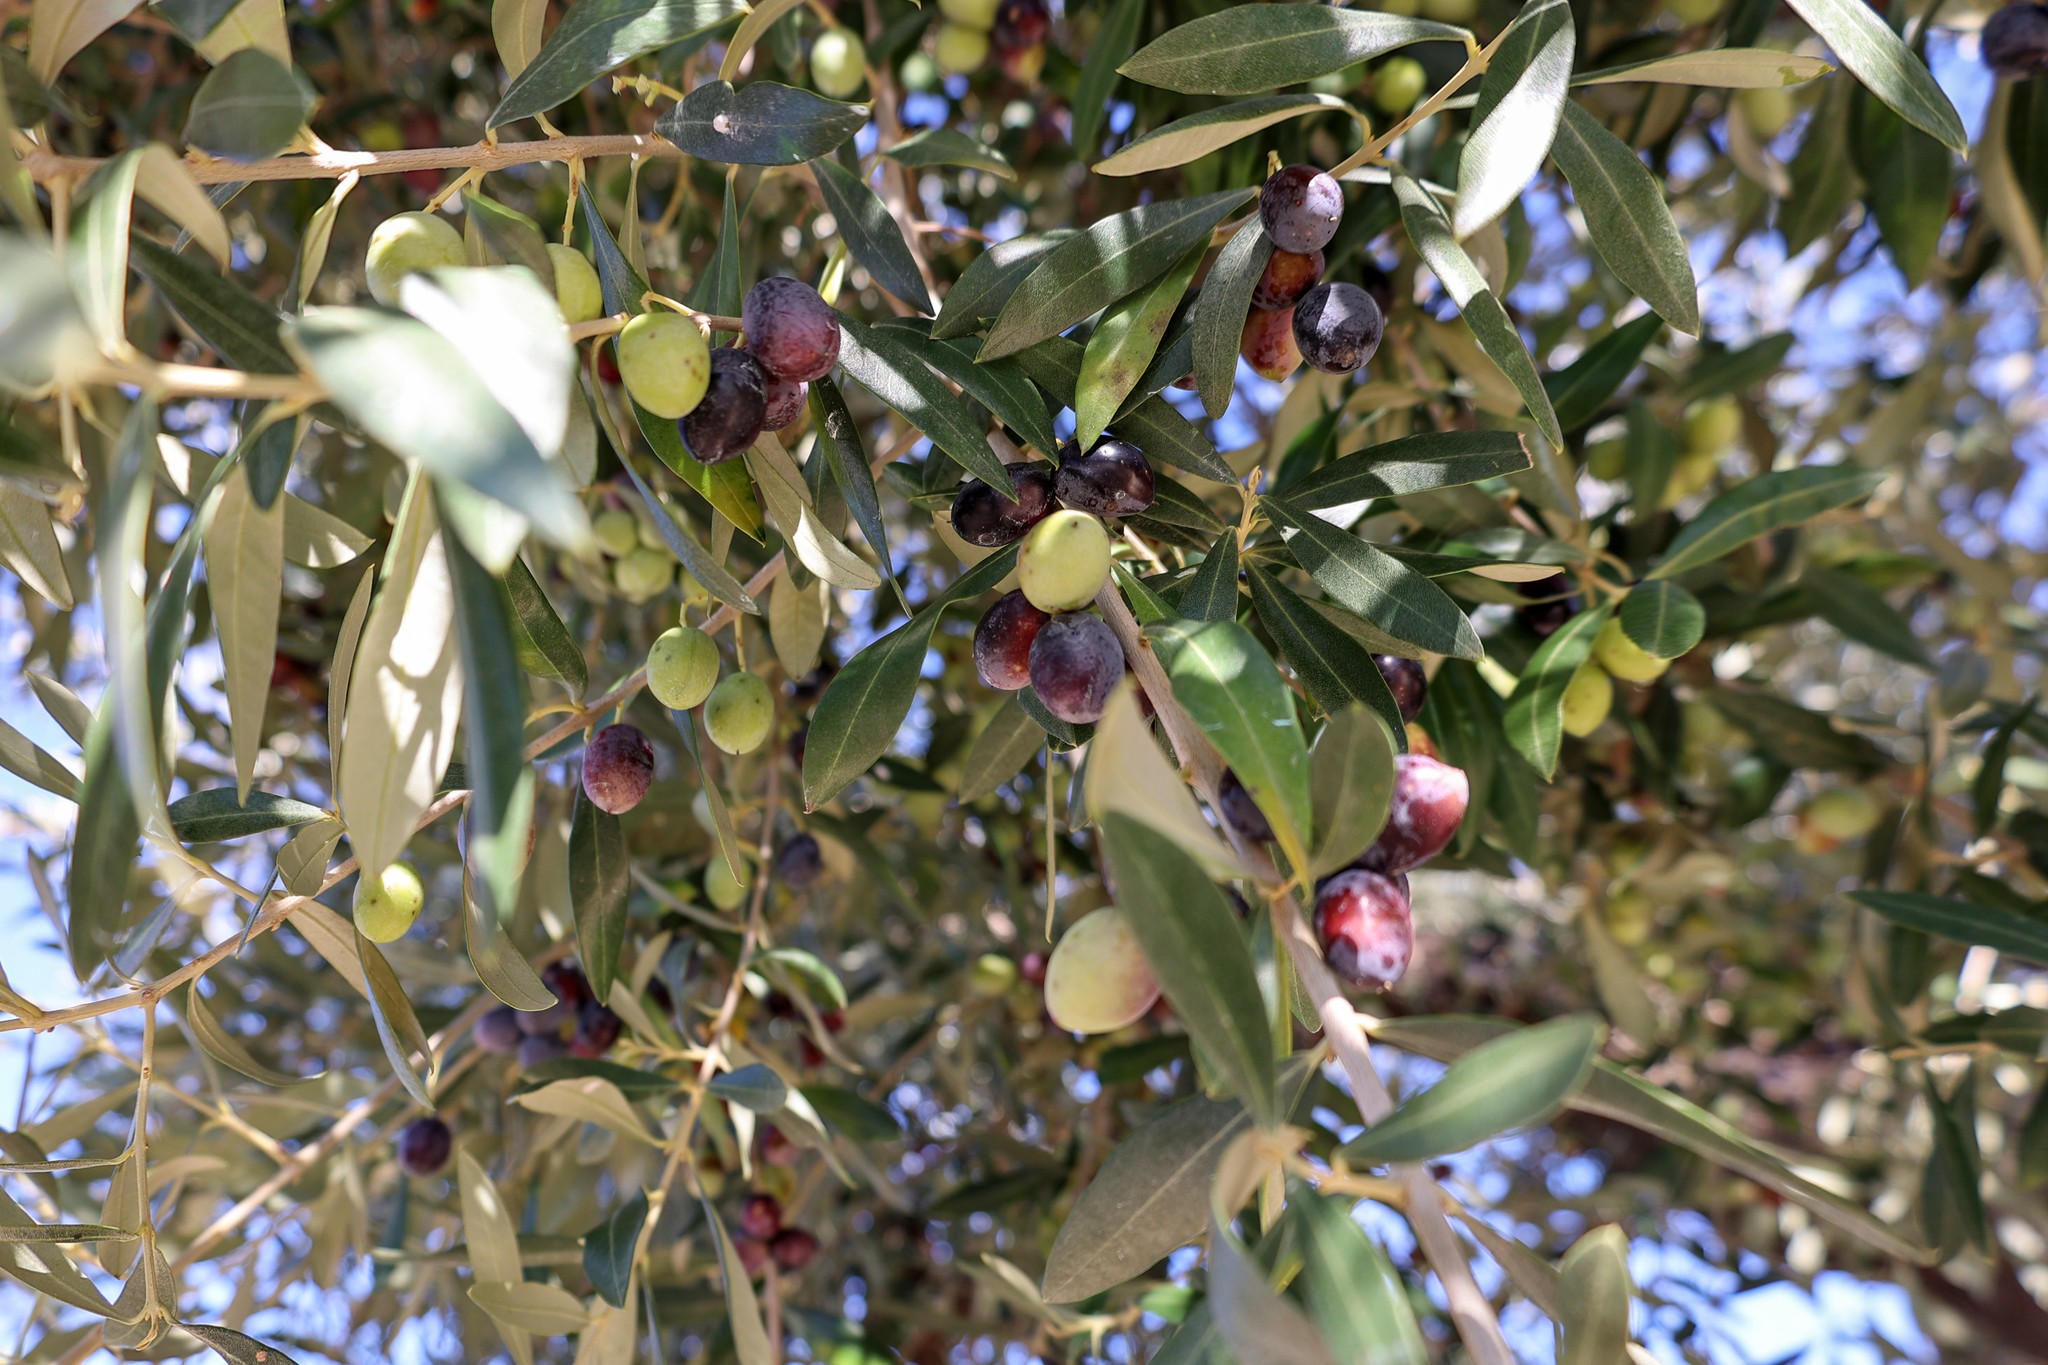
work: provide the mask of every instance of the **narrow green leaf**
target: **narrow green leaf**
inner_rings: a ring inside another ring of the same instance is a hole
[[[1931,1070],[1921,1074],[1933,1132],[1934,1150],[1923,1184],[1923,1221],[1937,1246],[1946,1244],[1950,1227],[1981,1254],[1989,1254],[1991,1246],[1988,1215],[1981,1188],[1984,1165],[1976,1136],[1976,1105],[1977,1073],[1974,1065],[1966,1069],[1949,1098],[1942,1097]]]
[[[1613,609],[1604,602],[1570,618],[1540,646],[1523,671],[1508,702],[1505,720],[1506,734],[1518,753],[1548,782],[1554,777],[1563,736],[1562,710],[1565,691],[1576,672],[1590,657],[1592,642]]]
[[[2004,790],[2006,769],[2015,735],[2033,718],[2040,705],[2040,696],[2031,697],[2000,724],[1985,745],[1980,758],[1979,767],[1972,784],[1973,830],[1980,837],[1990,830],[1998,820],[2000,799]]]
[[[706,1087],[708,1092],[720,1099],[760,1114],[770,1114],[783,1107],[787,1099],[787,1086],[776,1073],[763,1064],[755,1063],[714,1078]]]
[[[108,1317],[113,1309],[94,1285],[56,1245],[9,1240],[0,1242],[0,1271],[35,1293],[45,1295],[58,1302],[101,1317]],[[16,1229],[35,1226],[34,1221],[4,1190],[0,1190],[0,1229]]]
[[[1311,94],[1264,96],[1213,108],[1182,117],[1138,138],[1094,166],[1097,175],[1129,176],[1176,167],[1191,162],[1280,122],[1318,112],[1350,110],[1350,106],[1333,95]]]
[[[142,236],[131,240],[131,263],[157,290],[167,304],[215,351],[232,366],[252,372],[290,374],[298,369],[280,341],[281,315],[241,286]]]
[[[1782,88],[1830,74],[1836,68],[1821,58],[1766,48],[1734,47],[1688,51],[1579,74],[1572,82],[1575,87],[1634,82],[1698,85],[1719,89]]]
[[[1044,256],[1075,235],[1071,229],[1058,229],[1046,232],[1023,235],[995,245],[973,258],[948,292],[930,332],[935,340],[956,337],[980,330],[982,324],[999,314],[1011,295]],[[1119,4],[1137,8],[1139,0],[1119,0]],[[1076,105],[1077,121],[1083,111]]]
[[[1310,782],[1317,839],[1310,868],[1312,875],[1324,875],[1350,864],[1377,840],[1389,814],[1398,748],[1394,733],[1382,717],[1356,702],[1332,712],[1312,748]]]
[[[1512,320],[1452,231],[1451,223],[1433,196],[1407,172],[1396,167],[1392,180],[1404,225],[1422,257],[1452,296],[1479,346],[1521,394],[1540,431],[1557,447],[1564,444],[1557,418],[1534,361]]]
[[[547,111],[571,98],[608,71],[635,58],[679,42],[739,17],[747,8],[738,0],[586,0],[571,8],[534,58],[514,78],[486,124],[492,129]]]
[[[1633,1290],[1627,1262],[1629,1241],[1619,1225],[1609,1224],[1580,1235],[1561,1262],[1559,1294],[1562,1310],[1563,1345],[1558,1365],[1611,1365],[1628,1357],[1630,1302]]]
[[[1021,436],[1025,444],[1053,459],[1060,445],[1045,398],[1015,359],[979,361],[979,339],[934,340],[921,334],[917,340],[924,362],[955,383]],[[889,330],[914,331],[916,325],[907,320],[889,322]]]
[[[1349,1199],[1322,1196],[1307,1188],[1299,1188],[1288,1205],[1299,1212],[1304,1285],[1314,1319],[1338,1359],[1362,1365],[1426,1365],[1430,1358],[1402,1281],[1385,1254],[1352,1218]]]
[[[1650,1135],[1672,1143],[1760,1183],[1888,1254],[1923,1265],[1931,1261],[1927,1248],[1843,1197],[1810,1179],[1718,1117],[1612,1063],[1598,1060],[1585,1086],[1567,1102],[1575,1110],[1631,1125]],[[1374,1040],[1441,1061],[1453,1061],[1486,1042],[1513,1034],[1517,1026],[1497,1020],[1464,1016],[1432,1016],[1380,1021],[1371,1028]]]
[[[883,151],[883,155],[909,168],[920,169],[935,166],[959,166],[985,171],[1004,179],[1017,180],[1017,172],[1002,153],[954,129],[942,126],[923,129]]]
[[[1572,187],[1574,199],[1586,221],[1588,239],[1618,278],[1682,333],[1697,336],[1701,327],[1696,286],[1688,251],[1665,200],[1662,185],[1630,148],[1577,103],[1567,99],[1552,154]]]
[[[1912,666],[1930,670],[1935,666],[1905,616],[1887,602],[1879,591],[1852,573],[1827,567],[1811,567],[1802,572],[1799,583],[1814,600],[1821,616],[1846,636]]]
[[[821,157],[808,163],[819,190],[836,223],[840,237],[852,257],[887,292],[929,316],[935,310],[903,232],[879,196],[862,179],[835,160]]]
[[[1058,1230],[1046,1262],[1041,1291],[1050,1303],[1070,1303],[1089,1298],[1144,1273],[1169,1253],[1200,1238],[1208,1222],[1208,1192],[1221,1159],[1234,1140],[1252,1129],[1253,1117],[1240,1101],[1197,1096],[1167,1105],[1135,1128],[1113,1149]],[[1305,1054],[1280,1065],[1277,1080],[1280,1113],[1291,1115],[1316,1071]]]
[[[1584,1085],[1606,1035],[1606,1026],[1596,1015],[1573,1014],[1515,1031],[1476,1047],[1457,1060],[1437,1083],[1410,1100],[1341,1149],[1348,1160],[1364,1163],[1419,1161],[1467,1149],[1500,1134],[1543,1122]]]
[[[1257,283],[1271,256],[1273,245],[1256,216],[1244,223],[1219,252],[1193,309],[1192,347],[1194,377],[1206,411],[1212,419],[1221,417],[1233,396],[1243,328]]]
[[[1271,497],[1262,499],[1261,506],[1296,532],[1286,543],[1294,556],[1336,603],[1361,616],[1392,637],[1431,652],[1469,659],[1482,658],[1484,649],[1463,610],[1435,583],[1388,554],[1313,514]]]
[[[298,1365],[293,1358],[275,1347],[225,1327],[181,1323],[182,1330],[199,1339],[230,1365]]]
[[[1206,242],[1215,225],[1249,198],[1251,190],[1237,188],[1189,199],[1147,203],[1100,220],[1044,257],[1009,297],[989,334],[981,355],[990,359],[1010,355],[1063,332],[1166,272],[1198,243]]]
[[[0,767],[51,794],[67,800],[79,799],[79,780],[65,765],[0,717]]]
[[[1337,1358],[1301,1310],[1272,1289],[1264,1269],[1227,1225],[1227,1215],[1211,1198],[1207,1300],[1218,1332],[1237,1361],[1286,1361],[1290,1365],[1337,1365]]]
[[[1461,241],[1491,222],[1515,202],[1550,152],[1566,104],[1575,49],[1575,32],[1568,0],[1529,0],[1493,45],[1493,54],[1483,76],[1472,115],[1472,126],[1460,153],[1454,229]]]
[[[1222,755],[1268,819],[1293,867],[1306,867],[1312,816],[1306,743],[1296,719],[1293,694],[1251,632],[1232,620],[1207,624],[1165,623],[1146,630],[1165,661],[1175,696]]]
[[[1109,307],[1086,342],[1073,405],[1077,421],[1076,441],[1083,450],[1091,449],[1142,379],[1158,349],[1167,328],[1208,248],[1205,239],[1158,279]]]
[[[630,887],[629,859],[620,817],[598,809],[579,791],[575,799],[569,841],[569,886],[575,911],[579,960],[590,980],[595,999],[607,1000],[623,951]]]
[[[299,800],[259,791],[250,792],[246,800],[240,800],[232,787],[200,790],[180,798],[169,805],[173,831],[182,843],[222,842],[329,818],[330,812]]]
[[[933,441],[934,445],[972,475],[999,487],[1007,484],[1007,474],[984,433],[970,419],[957,396],[932,374],[913,345],[890,328],[870,327],[842,314],[841,364],[846,373]]]
[[[453,592],[456,633],[463,663],[463,726],[469,799],[465,818],[469,837],[468,860],[481,876],[475,889],[484,893],[488,907],[502,917],[515,907],[533,824],[536,777],[524,754],[527,696],[507,602],[498,580],[466,550],[458,536],[445,539]]]
[[[1143,28],[1146,7],[1143,0],[1113,0],[1106,10],[1101,26],[1083,64],[1072,103],[1072,143],[1078,160],[1084,161],[1099,153],[1102,130],[1111,102],[1110,96],[1119,79],[1118,64],[1134,47]]]
[[[519,512],[546,539],[573,549],[587,541],[590,531],[579,496],[451,340],[418,321],[382,310],[324,307],[311,309],[287,325],[283,339],[329,390],[338,406],[368,434],[436,474],[455,479]]]
[[[1896,924],[1964,944],[1980,944],[2027,961],[2048,964],[2048,921],[1999,906],[1920,893],[1876,891],[1850,892],[1850,899]]]
[[[615,1307],[623,1308],[626,1304],[639,1238],[649,1210],[649,1201],[644,1190],[637,1190],[584,1237],[582,1260],[586,1276],[602,1298]]]
[[[706,1224],[711,1229],[723,1283],[728,1327],[738,1365],[776,1365],[753,1289],[750,1272],[741,1261],[731,1238],[710,1201],[704,1198],[701,1205]]]
[[[1341,506],[1376,497],[1394,497],[1471,483],[1530,469],[1531,459],[1520,435],[1506,431],[1449,431],[1417,434],[1362,449],[1325,466],[1287,488],[1285,498],[1290,506],[1310,511]]]
[[[510,612],[514,646],[520,666],[530,673],[562,682],[573,699],[581,699],[588,685],[588,672],[584,656],[524,560],[515,557],[501,581]]]
[[[1204,870],[1168,836],[1131,817],[1112,811],[1102,817],[1103,834],[1120,899],[1160,986],[1198,1045],[1263,1127],[1280,1122],[1271,1043],[1249,948],[1231,906]]]
[[[1000,707],[969,748],[963,764],[956,799],[964,806],[991,794],[1022,771],[1044,745],[1043,733],[1030,716],[1014,703],[1007,703]]]
[[[1614,328],[1567,366],[1545,377],[1544,383],[1562,427],[1569,431],[1590,423],[1634,370],[1647,346],[1664,327],[1664,320],[1653,312],[1648,312]]]
[[[1950,214],[1952,179],[1950,152],[1939,141],[1907,123],[1867,90],[1859,90],[1851,103],[1849,155],[1864,183],[1864,199],[1876,221],[1882,241],[1910,288],[1925,280]]]
[[[813,421],[819,437],[818,447],[830,463],[830,471],[857,525],[880,561],[885,574],[890,571],[891,559],[887,534],[867,454],[854,421],[835,383],[828,377],[810,384],[809,401]]]
[[[1120,67],[1123,74],[1144,84],[1185,93],[1230,95],[1251,94],[1309,81],[1416,42],[1465,39],[1465,30],[1445,24],[1390,14],[1305,4],[1231,6],[1184,23],[1141,49]]]
[[[1222,622],[1236,620],[1239,595],[1239,550],[1235,528],[1226,528],[1218,536],[1206,557],[1188,580],[1177,603],[1180,615],[1186,619],[1199,622]]]
[[[758,79],[737,90],[727,81],[715,80],[698,86],[656,120],[655,131],[691,156],[715,163],[772,166],[794,165],[828,155],[854,135],[868,120],[867,106],[835,102],[810,91]]]
[[[1874,10],[1861,0],[1790,0],[1791,8],[1808,23],[1859,81],[1910,123],[1958,153],[1967,152],[1967,136],[1957,112],[1928,69]]]
[[[139,148],[120,154],[90,182],[95,188],[79,218],[68,263],[76,300],[104,353],[117,350],[125,341],[127,282],[134,194],[142,153]]]
[[[927,648],[945,606],[985,592],[1009,573],[1015,558],[1014,547],[991,556],[965,574],[906,623],[864,647],[836,674],[817,704],[807,736],[803,766],[806,808],[813,809],[837,794],[885,754],[914,702]]]
[[[1237,476],[1202,431],[1165,400],[1154,394],[1118,416],[1112,424],[1116,435],[1137,445],[1153,463],[1164,463],[1219,482],[1235,483]],[[1018,353],[1017,362],[1031,380],[1057,400],[1071,406],[1075,396],[1084,349],[1082,343],[1067,337],[1052,337]]]
[[[377,946],[356,931],[349,929],[358,950],[378,1037],[400,1083],[410,1097],[429,1111],[433,1111],[432,1086],[438,1066],[427,1035],[417,1019],[411,999]],[[416,1053],[428,1071],[424,1079],[414,1067],[409,1057]]]
[[[203,1050],[216,1061],[245,1076],[271,1087],[291,1086],[312,1078],[282,1071],[259,1062],[242,1042],[223,1028],[199,994],[196,980],[186,993],[186,1018],[195,1039]]]
[[[1727,555],[1749,541],[1862,499],[1877,487],[1884,475],[1847,464],[1807,466],[1761,474],[1718,496],[1678,533],[1649,577],[1672,578]]]

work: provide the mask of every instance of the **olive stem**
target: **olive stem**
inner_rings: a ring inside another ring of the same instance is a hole
[[[327,150],[309,155],[283,156],[242,163],[188,154],[181,164],[201,185],[267,181],[337,179],[352,171],[365,175],[401,174],[420,170],[471,169],[488,172],[529,164],[608,156],[681,157],[684,153],[671,142],[650,134],[618,134],[538,139],[447,147],[402,149],[386,152]],[[22,163],[36,182],[80,182],[105,164],[104,159],[63,156],[40,147],[25,152]]]

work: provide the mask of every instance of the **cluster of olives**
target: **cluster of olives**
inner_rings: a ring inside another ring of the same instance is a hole
[[[1595,636],[1590,657],[1574,673],[1563,694],[1562,726],[1568,734],[1582,738],[1591,734],[1606,718],[1612,709],[1615,679],[1640,684],[1652,682],[1668,670],[1671,661],[1645,651],[1627,635],[1619,620],[1610,617]]]
[[[1025,85],[1037,80],[1045,63],[1045,42],[1052,24],[1047,0],[940,0],[939,7],[943,19],[936,36],[932,58],[945,74],[968,75],[981,68],[992,51],[1005,75]]]
[[[397,307],[402,279],[414,273],[436,269],[465,267],[468,261],[462,234],[445,219],[425,211],[402,212],[384,221],[372,232],[365,257],[365,278],[373,300],[386,307]],[[594,267],[580,252],[563,244],[547,244],[547,254],[554,276],[557,302],[565,322],[575,323],[593,320],[603,313],[602,290]]]
[[[495,1055],[514,1055],[520,1068],[530,1068],[559,1057],[599,1058],[607,1054],[622,1033],[622,1019],[605,1004],[597,1000],[583,971],[571,962],[554,963],[542,971],[542,981],[557,998],[554,1004],[540,1011],[519,1011],[501,1004],[479,1017],[472,1029],[472,1040],[482,1052]]]
[[[738,754],[751,752],[768,738],[774,719],[774,697],[765,678],[744,669],[720,677],[720,660],[715,642],[701,629],[681,624],[662,633],[650,648],[646,666],[648,689],[663,706],[683,712],[702,704],[706,734],[723,753]]]
[[[1413,955],[1414,929],[1407,873],[1440,853],[1455,836],[1464,818],[1471,793],[1466,772],[1425,754],[1412,752],[1396,756],[1394,780],[1387,821],[1373,845],[1347,868],[1319,884],[1315,905],[1316,930],[1327,962],[1335,973],[1355,987],[1380,990],[1400,980]]]
[[[741,316],[745,346],[712,348],[695,319],[669,312],[644,313],[630,320],[616,338],[616,360],[621,382],[635,402],[658,417],[675,420],[685,448],[702,464],[719,464],[744,452],[767,430],[781,430],[797,422],[804,410],[808,383],[825,377],[837,362],[841,338],[838,315],[809,285],[789,277],[773,277],[757,283],[745,298]]]
[[[1151,506],[1155,489],[1154,472],[1137,446],[1107,435],[1083,455],[1072,443],[1063,448],[1056,471],[1034,461],[1007,465],[1012,488],[1006,494],[979,480],[966,481],[951,509],[954,532],[973,545],[994,549],[1022,539],[1017,566],[1018,587],[993,604],[978,623],[972,645],[977,672],[987,686],[1012,692],[1030,686],[1050,713],[1073,725],[1098,721],[1126,665],[1122,648],[1110,626],[1085,609],[1106,582],[1110,567],[1110,542],[1101,518],[1133,516]]]
[[[1984,62],[1996,76],[2015,79],[2027,79],[2048,71],[2048,5],[2035,0],[2013,0],[1989,16],[1981,31],[1980,48]]]
[[[782,1273],[796,1273],[810,1263],[821,1247],[817,1237],[806,1229],[783,1226],[781,1202],[772,1194],[755,1193],[748,1196],[734,1225],[734,1249],[742,1266],[750,1276],[760,1276],[771,1261]]]
[[[606,493],[592,517],[593,540],[601,555],[608,561],[611,586],[630,603],[645,604],[678,584],[679,566],[651,520],[639,516]],[[679,573],[684,606],[696,606],[709,601],[710,595],[686,569]]]
[[[1252,303],[1241,336],[1241,356],[1260,376],[1276,382],[1286,379],[1302,362],[1327,373],[1353,373],[1367,363],[1377,351],[1384,329],[1384,312],[1368,289],[1348,282],[1319,282],[1325,263],[1323,249],[1334,237],[1345,209],[1341,186],[1332,176],[1311,166],[1295,164],[1275,172],[1262,187],[1259,204],[1262,226],[1274,249],[1254,289]]]

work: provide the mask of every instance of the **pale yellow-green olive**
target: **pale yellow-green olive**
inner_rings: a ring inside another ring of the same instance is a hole
[[[583,254],[566,245],[551,242],[546,249],[554,273],[556,298],[564,321],[572,324],[594,320],[603,314],[602,289],[595,269]]]
[[[979,70],[986,62],[990,48],[990,38],[985,30],[949,22],[940,25],[933,49],[933,58],[941,73],[956,75],[969,75]]]
[[[710,377],[709,346],[693,319],[671,311],[638,315],[626,324],[616,339],[618,368],[623,384],[633,399],[655,416],[675,420],[693,411],[704,396]]]
[[[774,719],[774,699],[768,683],[759,674],[735,671],[716,683],[705,702],[703,716],[706,734],[717,747],[728,754],[743,754],[758,748],[768,737]]]
[[[861,39],[848,28],[833,26],[814,39],[810,56],[810,65],[813,82],[819,92],[832,99],[847,100],[856,95],[865,84],[866,51]]]
[[[358,879],[353,905],[353,915],[356,926],[366,939],[379,943],[392,942],[404,936],[418,918],[424,903],[424,885],[416,872],[408,863],[392,863],[377,876],[364,875]]]
[[[1158,999],[1159,986],[1124,910],[1106,906],[1083,917],[1067,930],[1049,957],[1044,984],[1046,1008],[1056,1025],[1067,1031],[1086,1034],[1107,1033],[1128,1026],[1144,1016]]]
[[[1592,648],[1592,659],[1611,676],[1630,682],[1647,683],[1661,676],[1670,666],[1670,660],[1659,657],[1643,649],[1628,636],[1617,618],[1609,618],[1597,633]]]
[[[443,218],[423,212],[405,212],[387,219],[372,232],[365,257],[365,277],[374,301],[388,307],[398,306],[400,281],[412,273],[440,268],[461,267],[467,263],[461,233]]]
[[[1577,738],[1584,738],[1594,732],[1610,713],[1613,699],[1613,689],[1610,677],[1597,663],[1588,661],[1576,671],[1563,692],[1561,723],[1565,732]]]
[[[689,710],[704,702],[715,686],[719,676],[720,662],[717,646],[710,636],[697,627],[679,626],[666,631],[653,642],[646,667],[648,689],[662,705],[673,710]]]
[[[1109,576],[1110,550],[1108,535],[1101,521],[1086,513],[1064,508],[1043,518],[1029,532],[1019,550],[1017,565],[1019,586],[1027,599],[1042,611],[1054,613],[1076,610],[1092,601]]]

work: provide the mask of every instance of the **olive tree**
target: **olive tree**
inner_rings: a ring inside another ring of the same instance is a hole
[[[0,1313],[25,1359],[533,1360],[1353,1362],[1711,1360],[1738,1287],[1839,1281],[1907,1291],[1915,1339],[1873,1337],[1880,1357],[2031,1361],[2047,1338],[2048,718],[2039,712],[2043,529],[2039,288],[2048,273],[2048,8],[1810,0],[1409,0],[1367,5],[906,0],[33,1],[0,14],[0,562],[7,574],[0,1037],[21,1094],[0,1137]]]

